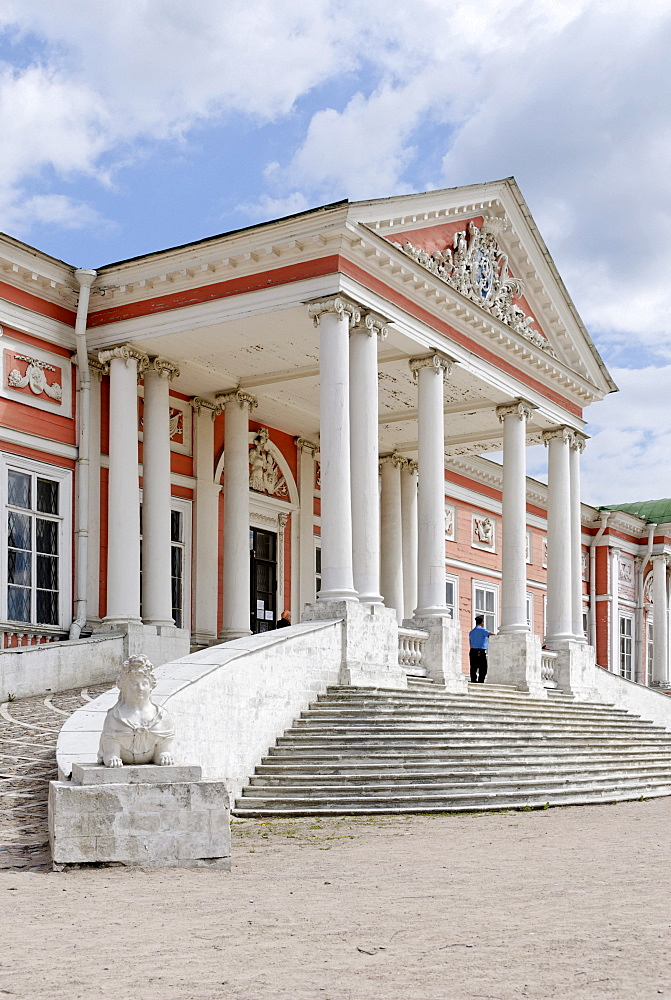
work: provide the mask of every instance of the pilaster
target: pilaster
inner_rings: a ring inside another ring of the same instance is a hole
[[[301,616],[304,607],[316,601],[315,582],[316,574],[314,532],[314,506],[315,460],[320,447],[314,442],[299,437],[294,440],[298,451],[298,484],[300,509],[299,514],[299,604]]]
[[[214,482],[214,419],[221,412],[218,405],[201,397],[193,397],[190,402],[194,412],[195,433],[194,438],[194,469],[195,481],[192,628],[192,639],[195,644],[206,645],[214,643],[217,637],[218,556],[218,545],[212,542],[218,538],[219,502],[220,485]]]

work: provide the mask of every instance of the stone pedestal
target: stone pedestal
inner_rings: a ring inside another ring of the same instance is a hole
[[[342,620],[342,664],[339,683],[346,685],[361,686],[374,686],[397,689],[407,689],[407,676],[398,663],[398,628],[394,610],[378,604],[363,604],[347,601],[318,601],[304,608],[301,621]]]
[[[541,671],[542,661],[542,650],[540,637],[527,632],[492,635],[489,640],[487,682],[496,684],[511,685],[528,692],[533,698],[547,698],[547,690],[544,684]]]
[[[188,629],[182,629],[172,625],[148,625],[132,622],[122,625],[110,625],[102,621],[94,630],[94,635],[122,635],[124,640],[123,657],[119,664],[132,655],[145,653],[155,667],[190,654],[190,633]]]
[[[467,692],[468,679],[462,670],[461,635],[459,629],[450,617],[429,615],[425,616],[415,615],[412,619],[408,619],[403,622],[405,626],[423,630],[429,634],[423,650],[423,664],[429,677],[449,691],[463,693]]]
[[[114,864],[143,867],[207,867],[230,870],[230,824],[228,794],[223,782],[202,780],[200,767],[160,766],[146,765],[109,768],[94,763],[73,765],[72,781],[50,781],[49,798],[49,837],[54,869],[93,864]]]
[[[594,647],[578,640],[572,640],[553,644],[549,647],[558,653],[554,664],[555,680],[564,693],[573,695],[579,700],[586,700],[590,701],[599,700],[596,690],[596,660]]]

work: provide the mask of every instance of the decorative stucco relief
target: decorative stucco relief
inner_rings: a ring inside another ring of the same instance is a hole
[[[495,548],[495,523],[487,516],[472,515],[472,546],[493,551]]]
[[[69,360],[48,351],[32,346],[28,348],[24,345],[16,342],[12,343],[8,337],[3,336],[3,349],[0,355],[2,359],[2,375],[0,379],[0,396],[12,399],[18,402],[67,417],[71,416],[71,366]]]
[[[634,559],[622,553],[618,562],[618,591],[620,596],[625,599],[633,600],[635,595],[634,566]]]
[[[517,301],[524,293],[524,283],[510,274],[508,256],[499,244],[498,237],[506,225],[505,221],[496,217],[486,217],[480,229],[471,220],[467,230],[456,232],[452,245],[430,254],[408,242],[400,247],[411,258],[466,297],[473,301],[535,345],[554,357],[555,353],[543,335],[533,327],[534,318],[527,315]]]
[[[10,370],[7,376],[7,382],[9,386],[19,389],[27,386],[34,395],[38,396],[44,393],[52,399],[60,403],[62,399],[62,386],[55,378],[50,384],[47,379],[46,371],[57,373],[56,378],[60,377],[60,369],[32,357],[19,354],[12,354],[13,360],[25,364],[25,368],[23,372],[17,368]]]
[[[452,541],[456,540],[456,508],[451,505],[446,505],[445,510],[445,536],[447,540]]]
[[[250,474],[250,489],[254,491],[284,499],[289,499],[289,490],[285,479],[276,461],[268,448],[269,432],[267,428],[260,427],[251,444],[249,456]]]

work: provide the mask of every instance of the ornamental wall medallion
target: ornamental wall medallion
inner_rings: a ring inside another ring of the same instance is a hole
[[[498,243],[498,237],[506,225],[505,220],[495,217],[486,217],[479,229],[472,220],[466,230],[455,233],[452,245],[430,254],[408,242],[402,245],[397,243],[406,254],[457,291],[474,302],[538,347],[554,357],[555,353],[544,336],[533,327],[534,318],[527,315],[518,300],[523,296],[524,282],[510,274],[508,256]]]
[[[267,428],[261,427],[254,437],[249,451],[250,485],[251,490],[284,499],[289,499],[289,492],[287,484],[278,464],[268,448],[269,432]]]
[[[472,515],[472,546],[477,548],[484,549],[491,551],[495,551],[495,524],[491,518],[487,516]]]
[[[2,363],[2,374],[0,378],[0,397],[67,417],[72,416],[71,367],[70,359],[35,346],[12,340],[5,327],[3,339],[3,349],[0,355]]]

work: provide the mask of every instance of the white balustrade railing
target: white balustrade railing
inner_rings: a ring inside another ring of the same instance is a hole
[[[422,630],[404,627],[398,627],[398,662],[407,674],[415,676],[426,676],[427,672],[423,665],[424,651],[424,646],[428,638],[428,633]]]
[[[0,628],[0,650],[16,650],[61,641],[67,637],[67,633],[61,630],[50,630],[29,626],[5,626]]]
[[[541,679],[545,687],[557,687],[554,669],[554,662],[558,655],[556,651],[547,650],[543,649],[541,653]]]

